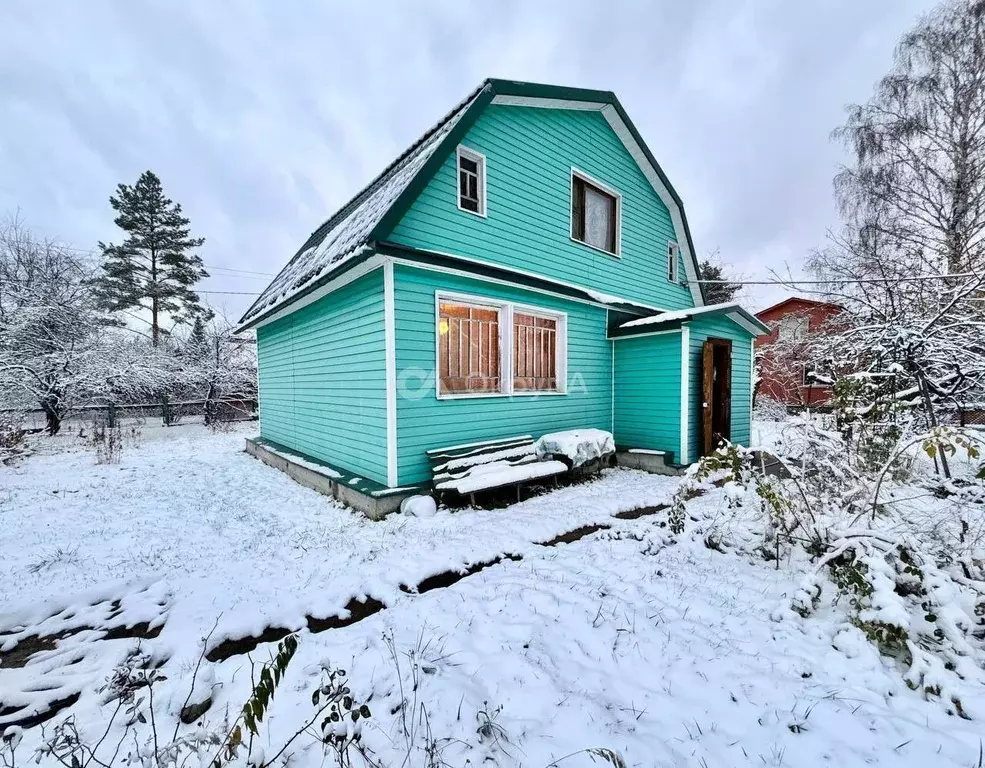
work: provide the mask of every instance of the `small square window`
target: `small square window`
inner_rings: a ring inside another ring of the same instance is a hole
[[[575,240],[614,255],[618,255],[620,201],[618,196],[581,176],[575,173],[572,178],[571,223],[571,237]]]
[[[668,244],[667,255],[667,277],[670,282],[678,282],[679,249],[679,245],[671,240]]]
[[[486,215],[485,155],[459,145],[457,154],[458,186],[458,207],[462,210],[482,216]]]

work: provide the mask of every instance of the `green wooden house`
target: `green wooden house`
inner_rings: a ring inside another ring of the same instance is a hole
[[[737,304],[704,306],[684,204],[613,93],[491,79],[480,86],[313,233],[242,318],[241,330],[256,329],[259,363],[260,444],[294,455],[363,494],[394,495],[430,482],[427,451],[435,447],[581,428],[610,430],[621,451],[662,456],[671,466],[693,463],[722,436],[741,443],[749,441],[753,339],[767,329]]]

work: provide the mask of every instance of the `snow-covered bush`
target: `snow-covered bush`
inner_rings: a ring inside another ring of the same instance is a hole
[[[237,766],[258,768],[289,763],[291,748],[302,734],[318,733],[324,748],[336,766],[349,766],[360,749],[362,724],[373,715],[367,705],[354,696],[345,671],[323,663],[321,679],[311,695],[312,713],[299,725],[295,734],[275,748],[264,726],[274,696],[296,652],[299,640],[293,634],[280,641],[269,662],[251,667],[252,691],[240,711],[231,720],[228,711],[220,721],[209,721],[204,716],[211,702],[211,688],[199,692],[200,709],[190,718],[186,716],[194,697],[196,680],[210,676],[198,674],[205,654],[200,657],[181,714],[172,731],[166,728],[154,706],[154,689],[166,680],[149,656],[135,649],[108,678],[101,691],[111,713],[108,722],[93,730],[99,737],[91,741],[80,731],[73,714],[49,728],[42,726],[42,741],[34,756],[36,762],[51,761],[67,766],[108,768],[137,764],[150,768],[168,768],[196,764],[219,768]],[[9,728],[0,744],[0,764],[8,768],[18,765],[16,752],[21,740],[21,729]]]
[[[94,426],[87,444],[95,455],[96,464],[118,464],[122,456],[124,437],[120,426],[118,422],[113,426]]]
[[[698,520],[694,534],[714,543],[714,549],[755,552],[785,567],[806,571],[801,585],[789,606],[802,617],[831,611],[862,632],[883,653],[896,661],[908,686],[942,702],[949,712],[964,717],[983,717],[985,712],[969,712],[962,693],[966,685],[985,685],[985,483],[978,462],[984,444],[980,436],[944,426],[894,443],[880,465],[859,461],[850,443],[804,419],[792,419],[789,427],[799,434],[787,444],[798,447],[794,453],[770,458],[730,444],[691,467],[672,504],[670,526],[677,534],[685,529],[690,511],[687,501],[710,482],[726,489],[724,509]],[[930,473],[930,462],[944,454],[969,468],[959,479],[940,479]]]
[[[781,422],[786,420],[788,416],[788,411],[786,406],[782,403],[770,397],[763,395],[759,395],[756,399],[753,411],[753,418],[757,421],[764,422]]]
[[[20,420],[9,420],[3,417],[0,421],[0,464],[10,462],[23,455],[27,452],[25,437],[25,433]]]

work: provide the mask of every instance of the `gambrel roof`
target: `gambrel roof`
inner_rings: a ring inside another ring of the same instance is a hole
[[[304,244],[241,318],[239,331],[250,328],[372,255],[377,244],[385,244],[388,235],[430,179],[490,103],[562,109],[600,110],[670,211],[682,252],[685,271],[695,304],[703,305],[693,246],[682,202],[614,94],[609,92],[494,79],[487,79],[396,159],[364,189],[312,233]]]

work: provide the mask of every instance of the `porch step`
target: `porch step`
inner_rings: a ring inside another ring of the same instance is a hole
[[[617,465],[629,468],[641,470],[655,474],[678,476],[683,474],[685,468],[674,466],[673,461],[673,453],[649,449],[635,448],[624,446],[618,446],[615,456]]]

